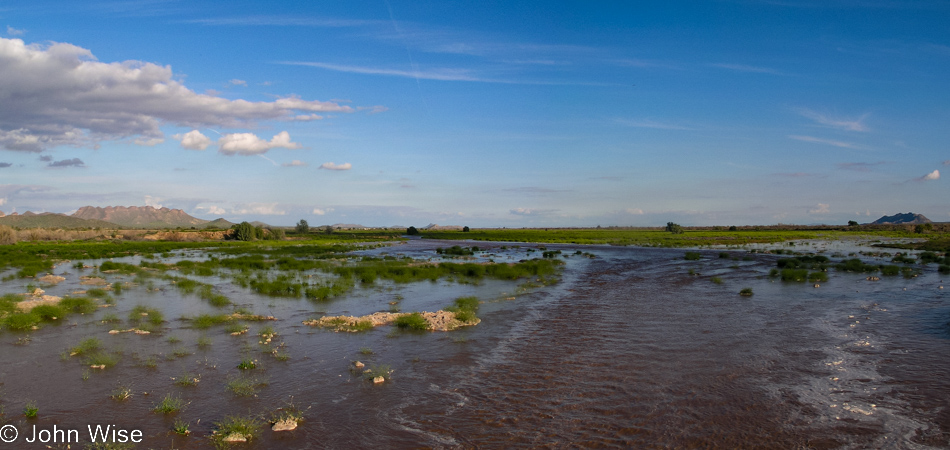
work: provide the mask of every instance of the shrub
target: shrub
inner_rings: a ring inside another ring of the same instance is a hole
[[[685,256],[684,257],[685,260],[700,260],[701,258],[701,254],[697,252],[686,252]]]
[[[859,259],[853,258],[854,259],[849,259],[835,265],[835,269],[850,272],[864,273],[875,272],[878,270],[878,266],[866,264]]]
[[[670,232],[673,234],[683,234],[684,232],[682,226],[672,222],[668,222],[666,226],[666,231]]]
[[[17,238],[16,233],[14,229],[8,226],[0,225],[0,245],[11,245],[16,244]]]
[[[412,313],[398,317],[394,322],[396,326],[403,329],[423,331],[428,330],[429,326],[422,314],[418,312]]]
[[[727,252],[720,252],[718,256],[718,257],[722,259],[726,259],[730,257],[730,254]]]
[[[464,226],[462,230],[464,232],[470,232],[470,228],[468,226]]]
[[[232,237],[237,240],[244,241],[252,241],[255,237],[255,228],[248,222],[244,221],[232,227],[233,232]]]
[[[307,221],[302,219],[296,224],[295,231],[298,233],[305,234],[309,232],[309,225]]]
[[[409,235],[418,235],[419,233],[419,231],[413,226],[411,226],[407,228],[406,234]]]
[[[740,290],[739,295],[744,296],[751,296],[753,295],[753,291],[752,288],[748,288],[748,287]]]

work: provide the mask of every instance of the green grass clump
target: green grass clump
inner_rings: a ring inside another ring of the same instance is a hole
[[[739,295],[744,296],[751,296],[753,295],[753,291],[752,288],[748,288],[748,287],[740,290]]]
[[[174,378],[174,383],[179,386],[188,387],[192,387],[197,385],[200,381],[200,374],[196,375],[189,372],[186,372],[181,375]]]
[[[304,285],[293,278],[285,275],[279,275],[272,279],[263,276],[259,276],[249,281],[249,286],[256,292],[265,295],[279,297],[300,297],[304,289]]]
[[[34,401],[28,401],[23,409],[23,415],[29,419],[33,419],[37,417],[38,413],[38,407]]]
[[[103,298],[109,296],[109,295],[106,290],[105,290],[101,288],[91,288],[86,291],[86,295],[95,298]]]
[[[872,273],[878,271],[878,266],[874,265],[866,264],[859,259],[855,258],[851,259],[845,260],[835,265],[836,269],[841,271],[863,273]]]
[[[60,302],[60,306],[71,312],[83,314],[87,314],[92,313],[98,310],[98,306],[93,299],[86,297],[64,297]]]
[[[99,339],[95,338],[86,338],[81,341],[78,345],[70,349],[70,356],[81,356],[85,355],[90,354],[101,349],[102,347],[102,343]]]
[[[164,316],[160,310],[146,307],[142,305],[136,305],[129,314],[129,321],[135,324],[138,324],[144,321],[156,326],[161,325],[164,321]]]
[[[209,302],[212,306],[219,307],[224,307],[230,305],[231,303],[230,299],[225,295],[214,292],[212,285],[203,285],[199,290],[199,297]]]
[[[177,434],[185,436],[190,434],[189,426],[190,426],[189,422],[186,422],[179,418],[177,418],[173,424],[172,431]]]
[[[103,366],[107,368],[114,366],[118,363],[119,357],[117,353],[113,353],[102,351],[96,351],[89,354],[85,360],[84,363],[88,365]]]
[[[891,276],[895,276],[900,275],[901,267],[896,265],[881,265],[880,270],[882,275]]]
[[[172,396],[172,394],[166,394],[164,398],[157,404],[153,407],[152,411],[156,413],[166,414],[171,414],[176,413],[183,409],[186,405],[185,401],[179,397]]]
[[[941,264],[938,268],[938,272],[944,274],[950,274],[950,265],[945,264]]]
[[[128,386],[120,385],[115,388],[110,395],[111,398],[116,401],[124,401],[132,397],[132,389]]]
[[[99,266],[99,270],[103,272],[110,271],[116,271],[120,273],[127,274],[133,274],[141,271],[141,267],[130,264],[124,263],[118,263],[110,261],[106,261]]]
[[[38,325],[42,321],[41,317],[31,312],[24,313],[12,313],[3,318],[3,324],[6,329],[17,331],[22,331],[29,330]]]
[[[257,366],[257,362],[256,360],[252,360],[248,358],[244,358],[237,366],[237,368],[241,370],[248,370],[255,369]]]
[[[363,372],[363,376],[365,379],[372,380],[377,377],[382,377],[389,381],[392,371],[389,365],[372,365],[367,371]]]
[[[232,435],[238,435],[242,436],[248,441],[255,439],[259,436],[261,428],[264,426],[263,420],[256,416],[227,416],[223,421],[215,423],[215,430],[211,437],[212,443],[219,448],[227,448],[228,444],[224,442],[224,439]]]
[[[197,344],[198,348],[202,348],[203,349],[211,346],[212,345],[212,341],[210,337],[206,336],[200,336],[197,340]]]
[[[828,280],[828,276],[826,272],[822,272],[812,272],[808,274],[808,282],[824,282]]]
[[[446,311],[450,311],[455,313],[455,318],[460,321],[465,322],[471,322],[477,319],[476,313],[478,310],[480,303],[477,297],[473,296],[457,298],[452,306],[445,308]],[[429,326],[426,322],[426,328]],[[410,328],[414,330],[418,328]]]
[[[224,328],[227,333],[242,333],[248,329],[246,325],[242,323],[231,323]]]
[[[231,376],[226,382],[226,388],[237,396],[248,397],[255,395],[261,387],[268,385],[267,379],[259,376]]]
[[[723,284],[723,281],[721,277],[713,277],[709,280],[715,284],[719,285]]]
[[[701,254],[697,252],[686,252],[684,258],[686,260],[700,260],[701,258]]]
[[[39,317],[41,321],[53,321],[61,319],[66,316],[66,310],[58,305],[44,304],[32,308],[31,313]]]
[[[781,269],[781,280],[788,282],[803,282],[807,280],[808,276],[808,269]]]
[[[118,282],[114,282],[112,285],[112,290],[115,295],[121,295],[123,288],[123,287],[122,283]]]
[[[421,331],[428,330],[429,326],[422,314],[418,312],[411,313],[401,316],[394,320],[394,324],[398,327],[402,329]]]
[[[232,318],[226,314],[220,314],[214,315],[206,314],[202,314],[191,319],[191,327],[198,329],[206,329],[216,325],[225,324],[231,322]]]

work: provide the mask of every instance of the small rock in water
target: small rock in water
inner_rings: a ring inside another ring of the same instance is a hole
[[[365,367],[365,364],[359,361],[355,361],[354,363],[354,367],[357,369],[361,369]]]
[[[376,384],[383,383],[385,380],[385,378],[381,376],[378,376],[373,378],[373,383]]]
[[[290,431],[294,430],[297,426],[297,421],[291,418],[287,418],[279,421],[274,424],[271,431]]]
[[[235,432],[230,434],[221,440],[226,443],[230,443],[247,442],[246,436],[240,433]]]
[[[815,285],[814,283],[814,288],[819,288],[820,286],[820,285],[816,283]]]

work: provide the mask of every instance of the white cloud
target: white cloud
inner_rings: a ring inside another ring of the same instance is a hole
[[[795,111],[804,117],[812,120],[821,125],[842,130],[864,132],[869,131],[869,128],[862,122],[869,116],[869,112],[856,119],[846,119],[833,117],[804,108],[799,108]]]
[[[637,208],[629,208],[625,210],[626,213],[634,215],[643,215],[644,213],[643,209]]]
[[[164,138],[158,137],[153,138],[135,138],[134,143],[138,145],[151,147],[160,144],[164,142]]]
[[[253,155],[262,154],[274,148],[278,148],[297,149],[301,147],[300,144],[292,142],[288,132],[283,131],[275,135],[269,142],[261,139],[252,133],[239,133],[227,134],[223,136],[218,140],[219,148],[218,152],[228,155]]]
[[[312,212],[316,215],[320,215],[321,216],[326,214],[327,212],[327,210],[316,208],[314,208]]]
[[[843,148],[856,149],[861,149],[858,145],[851,143],[833,140],[818,138],[810,136],[792,135],[787,136],[791,139],[807,142],[825,144]]]
[[[219,215],[223,215],[227,212],[225,209],[217,206],[211,205],[213,206],[202,207],[200,206],[195,208],[196,213],[200,214]]]
[[[26,30],[13,28],[13,27],[8,25],[6,31],[9,36],[17,36],[22,35],[26,33]]]
[[[294,160],[289,163],[283,163],[282,166],[287,167],[303,167],[308,166],[308,164],[299,160]]]
[[[181,147],[186,149],[195,150],[204,150],[211,144],[212,140],[197,130],[193,130],[183,135],[179,134],[174,135],[173,138],[181,141]]]
[[[781,75],[783,73],[775,69],[739,64],[717,63],[715,64],[710,64],[711,66],[735,71],[751,73],[760,73],[777,75]]]
[[[809,215],[810,214],[820,214],[829,213],[830,211],[830,205],[828,204],[819,203],[817,207],[818,208],[808,210]]]
[[[316,114],[303,114],[305,115],[300,115],[294,116],[292,120],[295,121],[305,121],[320,120],[324,118],[323,116]]]
[[[161,208],[164,206],[159,202],[162,202],[160,198],[149,196],[151,195],[146,195],[145,198],[145,204],[146,206],[150,206],[154,208]]]
[[[241,86],[247,86],[247,82],[244,80],[237,79],[233,79],[228,82],[230,85]]]
[[[240,204],[235,206],[232,210],[232,214],[247,214],[270,215],[286,215],[286,212],[278,208],[277,203],[248,203],[246,204]]]
[[[937,180],[940,178],[940,174],[939,170],[935,170],[932,172],[927,174],[920,178],[918,180],[925,181]]]
[[[254,102],[241,99],[232,100],[194,92],[177,80],[170,67],[135,60],[109,63],[99,62],[90,50],[67,43],[36,44],[28,45],[23,40],[0,38],[0,147],[12,150],[37,152],[60,145],[95,146],[101,141],[135,137],[147,142],[165,137],[158,127],[164,124],[194,127],[211,126],[239,127],[252,125],[261,120],[290,119],[301,114],[336,112],[354,112],[355,108],[331,102],[309,101],[294,97],[284,97],[268,102]]]
[[[0,198],[0,206],[4,205],[5,203],[6,205],[7,200],[6,198]]]
[[[339,165],[332,162],[323,163],[319,168],[321,169],[334,170],[350,170],[353,166],[349,163],[339,164]]]

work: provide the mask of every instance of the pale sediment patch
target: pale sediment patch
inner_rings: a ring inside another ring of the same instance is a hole
[[[110,284],[105,280],[98,277],[86,276],[82,276],[84,277],[80,277],[80,285],[85,285],[104,286]]]
[[[50,274],[46,274],[48,275],[38,278],[37,281],[47,284],[55,285],[65,280],[65,277]]]
[[[57,304],[61,301],[61,297],[55,296],[38,294],[40,295],[33,295],[31,300],[26,300],[16,303],[17,309],[23,312],[28,312],[37,306],[46,305],[53,305]]]
[[[303,322],[305,325],[331,328],[335,331],[358,331],[360,324],[368,322],[373,327],[392,324],[397,318],[413,313],[401,313],[378,312],[359,317],[353,316],[327,316]],[[481,322],[479,318],[470,321],[464,322],[457,319],[455,313],[450,311],[441,310],[434,312],[420,312],[428,324],[428,331],[450,331],[460,327],[476,325]]]

